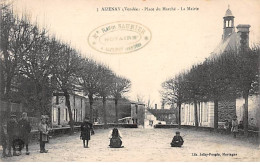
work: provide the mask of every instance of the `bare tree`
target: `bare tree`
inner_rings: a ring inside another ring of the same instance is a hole
[[[10,109],[10,103],[11,99],[10,94],[11,90],[14,86],[14,81],[13,81],[15,77],[18,73],[18,67],[21,61],[27,52],[31,50],[33,44],[38,34],[35,33],[35,28],[28,20],[25,16],[21,19],[18,19],[13,13],[11,9],[6,6],[4,8],[1,4],[1,32],[0,36],[1,60],[2,60],[1,65],[1,70],[2,88],[1,86],[2,91],[1,95],[3,95],[4,99],[8,101],[8,109]]]
[[[111,95],[111,90],[113,82],[114,75],[112,71],[106,67],[101,65],[98,68],[98,94],[101,98],[102,96],[103,109],[103,113],[104,127],[107,128],[107,118],[106,105],[107,97]]]
[[[112,84],[111,93],[114,99],[115,103],[116,119],[116,123],[118,123],[118,100],[123,97],[122,96],[122,95],[130,90],[131,84],[130,80],[127,79],[122,77],[116,76],[114,76],[114,79]]]
[[[88,95],[90,107],[90,121],[93,122],[93,111],[94,95],[95,97],[98,93],[98,64],[94,61],[90,59],[84,59],[83,65],[83,69],[79,73],[79,83],[82,87],[86,94]]]
[[[68,46],[64,44],[63,43],[62,48],[62,49],[56,59],[56,64],[54,68],[53,77],[55,80],[60,90],[64,93],[66,106],[67,106],[69,115],[69,120],[70,118],[69,124],[71,128],[71,133],[75,132],[74,131],[74,120],[73,120],[71,107],[70,100],[70,93],[74,93],[73,92],[75,88],[75,84],[77,77],[77,72],[79,72],[82,68],[82,60],[76,51]]]

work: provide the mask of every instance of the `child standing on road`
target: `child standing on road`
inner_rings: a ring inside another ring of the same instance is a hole
[[[7,146],[8,141],[6,140],[8,139],[7,136],[7,128],[6,121],[3,121],[1,124],[1,137],[0,135],[1,139],[1,143],[3,150],[2,157],[6,157],[7,156],[6,152]]]
[[[45,144],[48,140],[48,134],[50,130],[46,122],[46,119],[44,115],[41,116],[41,121],[38,128],[40,133],[40,153],[47,153],[48,151],[49,150],[45,150]]]
[[[17,116],[13,114],[10,116],[10,120],[7,123],[7,127],[8,143],[8,155],[7,155],[8,157],[12,156],[11,153],[11,148],[13,148],[13,156],[18,156],[21,154],[16,152],[17,150],[17,148],[19,148],[18,151],[21,147],[21,145],[17,147],[16,146],[14,142],[17,140],[19,140],[19,134],[20,132],[18,123],[16,117]]]
[[[231,130],[233,133],[235,139],[238,132],[238,123],[237,116],[235,116],[232,121],[232,126]]]
[[[29,155],[30,154],[28,146],[29,142],[29,137],[31,130],[31,126],[27,116],[27,114],[25,111],[22,115],[22,117],[19,122],[20,129],[21,135],[20,135],[26,147],[26,155]]]
[[[229,134],[230,130],[228,129],[230,128],[228,120],[225,120],[224,129],[226,134]]]
[[[88,144],[90,139],[91,133],[91,132],[93,129],[93,125],[89,122],[89,118],[85,118],[84,122],[81,124],[81,133],[80,137],[83,141],[83,146],[84,148],[88,148]],[[88,143],[85,143],[86,142]]]
[[[181,138],[180,133],[178,130],[176,133],[176,137],[175,135],[174,138],[173,138],[171,143],[171,147],[181,147],[183,145],[184,141],[182,137]]]

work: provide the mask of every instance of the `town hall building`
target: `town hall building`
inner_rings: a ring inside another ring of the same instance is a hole
[[[238,24],[235,29],[235,24],[234,22],[235,18],[230,9],[228,8],[223,19],[223,32],[222,39],[220,43],[211,54],[209,58],[213,58],[217,56],[226,51],[233,51],[237,52],[243,47],[249,48],[249,33],[250,25],[246,24]],[[235,114],[238,118],[238,122],[243,120],[244,104],[244,98],[231,98],[223,101],[219,101],[218,106],[218,114],[219,124],[223,123],[226,120],[231,121]],[[199,126],[208,127],[214,127],[214,102],[200,102],[197,104],[198,116],[198,120]],[[191,103],[183,103],[181,106],[181,125],[195,125],[194,105],[191,101]],[[249,125],[257,127],[257,122],[256,117],[259,110],[260,104],[257,100],[259,100],[259,95],[249,96],[249,104],[248,108],[249,114]]]

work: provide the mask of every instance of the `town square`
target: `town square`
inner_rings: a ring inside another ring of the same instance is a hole
[[[260,2],[256,0],[198,1],[198,3],[192,0],[138,1],[134,5],[128,0],[124,3],[116,0],[87,1],[83,0],[3,0],[0,5],[0,118],[0,144],[1,162],[259,162],[260,104],[259,100],[260,46],[260,18]]]

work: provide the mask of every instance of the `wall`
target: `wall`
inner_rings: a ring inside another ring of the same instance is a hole
[[[134,125],[135,124],[144,126],[145,112],[145,105],[143,104],[131,103],[131,116],[133,120]]]
[[[249,126],[255,127],[259,127],[260,122],[259,121],[260,101],[259,103],[260,97],[259,95],[252,95],[254,96],[249,96],[248,103],[248,120]],[[241,97],[237,99],[236,100],[236,109],[237,117],[238,121],[242,121],[243,120],[244,110],[244,106],[245,100]]]
[[[213,127],[214,125],[214,103],[212,102],[199,102],[197,103],[198,117],[199,126],[208,127]],[[195,121],[194,108],[194,104],[192,103],[183,103],[181,106],[181,124],[184,125],[191,125],[195,126]]]

